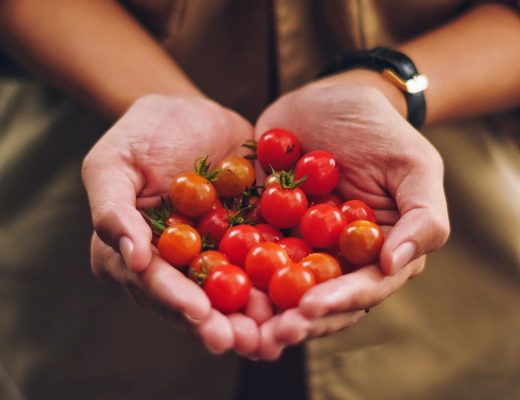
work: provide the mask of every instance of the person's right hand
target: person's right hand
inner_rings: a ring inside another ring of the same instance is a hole
[[[92,243],[92,269],[95,276],[118,282],[156,308],[183,315],[192,323],[208,348],[215,352],[222,352],[233,347],[240,353],[247,354],[256,348],[259,336],[257,324],[271,315],[270,307],[263,297],[254,293],[248,308],[256,320],[241,314],[226,316],[211,308],[210,302],[201,288],[155,254],[151,245],[152,233],[138,209],[156,204],[162,195],[166,194],[170,183],[176,174],[192,169],[196,158],[207,155],[214,163],[237,150],[245,140],[252,138],[253,128],[247,121],[232,111],[204,98],[149,95],[138,100],[95,145],[84,160],[82,173],[90,204],[95,232]]]

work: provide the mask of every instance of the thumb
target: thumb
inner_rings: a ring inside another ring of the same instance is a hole
[[[396,201],[401,217],[389,233],[381,250],[380,263],[383,272],[388,275],[393,275],[412,260],[426,253],[440,248],[448,238],[450,229],[447,208],[443,186],[443,169],[441,157],[435,151],[435,157],[430,158],[427,166],[423,160],[407,170],[400,182],[394,187],[389,188]]]
[[[143,179],[137,172],[124,161],[118,157],[114,158],[105,157],[102,151],[93,149],[84,160],[82,171],[83,181],[88,195],[93,221],[94,229],[100,238],[115,250],[120,252],[130,270],[137,272],[144,270],[151,260],[152,255],[151,246],[151,230],[136,208],[136,195],[143,186]]]

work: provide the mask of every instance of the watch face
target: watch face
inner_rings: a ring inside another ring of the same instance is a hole
[[[427,89],[429,85],[429,82],[427,76],[423,74],[417,74],[419,75],[414,75],[413,78],[406,81],[406,92],[412,94],[418,93],[423,91]]]

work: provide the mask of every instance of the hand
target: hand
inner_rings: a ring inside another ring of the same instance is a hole
[[[367,309],[377,304],[396,290],[410,277],[420,272],[424,266],[424,254],[443,246],[449,234],[449,225],[443,186],[443,165],[440,156],[427,140],[405,120],[379,90],[369,87],[337,82],[329,78],[285,95],[269,107],[260,117],[256,126],[257,137],[269,129],[277,127],[288,129],[298,136],[305,150],[320,149],[329,150],[335,154],[342,168],[342,177],[339,187],[340,194],[347,199],[361,199],[374,209],[379,224],[391,226],[381,251],[380,264],[363,267],[356,272],[316,286],[303,297],[298,308],[276,316],[261,327],[260,353],[272,358],[284,344],[296,342],[315,335],[334,331],[353,324],[361,314],[359,310]]]
[[[138,209],[156,203],[160,196],[168,192],[169,183],[176,174],[192,169],[196,158],[206,155],[214,162],[235,151],[244,141],[252,136],[252,126],[237,114],[206,99],[195,97],[187,98],[150,95],[138,100],[119,121],[102,137],[85,158],[83,166],[83,178],[89,198],[95,232],[92,243],[92,270],[97,277],[108,278],[125,286],[137,297],[142,298],[163,314],[180,313],[192,324],[210,350],[219,353],[233,347],[239,352],[247,354],[256,348],[259,334],[256,321],[245,315],[226,316],[211,308],[209,301],[202,289],[154,253],[151,244],[151,231]],[[259,321],[269,317],[271,312],[261,295],[253,294],[248,310]]]

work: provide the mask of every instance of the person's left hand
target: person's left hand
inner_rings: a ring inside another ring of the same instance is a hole
[[[328,150],[335,154],[342,169],[339,191],[345,199],[360,199],[374,209],[378,224],[385,226],[386,239],[381,252],[379,264],[365,266],[353,272],[315,286],[301,299],[299,307],[277,315],[261,325],[261,338],[257,356],[266,359],[276,359],[286,345],[334,332],[354,324],[366,310],[381,302],[397,290],[411,277],[421,272],[424,267],[424,254],[443,246],[449,234],[449,225],[443,187],[443,165],[440,156],[429,142],[401,116],[383,94],[373,87],[348,84],[327,80],[303,87],[280,98],[261,115],[255,127],[257,137],[270,128],[284,128],[298,136],[304,150]]]

